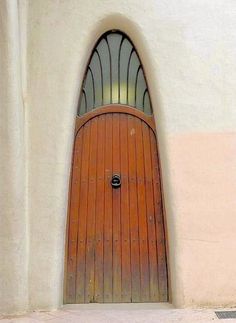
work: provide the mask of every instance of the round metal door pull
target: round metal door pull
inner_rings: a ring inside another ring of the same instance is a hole
[[[120,175],[116,174],[115,173],[112,177],[111,184],[114,189],[115,187],[115,189],[120,187],[121,185],[121,179]]]

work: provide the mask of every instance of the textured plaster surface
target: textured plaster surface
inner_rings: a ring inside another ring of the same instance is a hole
[[[17,1],[6,1],[4,0],[0,2],[0,313],[24,311],[27,309],[28,301],[28,268],[27,245],[28,238],[27,229],[27,216],[25,208],[25,165],[24,124],[24,112],[21,89],[21,74],[20,51],[19,31],[18,8]]]
[[[177,271],[182,282],[181,290],[183,294],[185,306],[193,307],[197,305],[205,306],[224,305],[222,304],[233,305],[235,301],[234,296],[236,292],[235,276],[236,270],[236,241],[235,236],[236,224],[235,219],[236,201],[233,197],[236,190],[236,133],[198,133],[170,135],[168,139],[169,181],[170,190],[174,191],[171,201],[172,211],[175,217],[176,235],[176,243],[175,247]]]
[[[111,29],[119,29],[127,33],[134,43],[139,53],[145,69],[152,99],[157,128],[163,180],[169,250],[169,261],[172,301],[176,306],[183,307],[234,305],[236,287],[235,244],[233,235],[235,219],[235,176],[236,154],[235,141],[236,119],[236,63],[236,3],[232,0],[199,1],[152,0],[141,2],[134,0],[109,1],[89,0],[44,0],[4,1],[0,3],[0,21],[2,27],[0,33],[0,63],[1,73],[9,82],[1,78],[0,100],[2,117],[1,121],[4,141],[2,145],[1,168],[4,189],[0,188],[2,205],[1,246],[4,262],[0,269],[3,291],[0,301],[5,312],[16,312],[27,308],[27,298],[31,309],[56,309],[62,304],[64,248],[68,187],[74,124],[79,91],[89,55],[98,37],[104,32]],[[25,72],[22,76],[23,90],[20,85],[19,58],[19,34],[21,38],[21,66]],[[17,29],[17,12],[25,6],[29,8],[22,15],[21,28]],[[25,99],[27,110],[23,111],[20,93]],[[25,212],[24,201],[26,195],[27,212]],[[24,141],[24,126],[27,136]],[[24,175],[24,164],[27,171]],[[26,37],[21,37],[27,31]]]

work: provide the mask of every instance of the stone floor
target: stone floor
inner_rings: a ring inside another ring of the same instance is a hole
[[[196,322],[201,323],[215,322],[224,323],[236,322],[236,319],[223,319],[219,320],[215,314],[214,309],[201,309],[197,310],[181,309],[174,309],[170,304],[92,304],[87,305],[67,305],[59,310],[47,312],[35,312],[20,316],[14,317],[0,317],[0,323],[38,323],[42,322],[51,323],[130,323],[170,323],[175,322],[192,323]]]

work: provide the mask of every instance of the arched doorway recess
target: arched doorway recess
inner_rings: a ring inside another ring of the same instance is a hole
[[[163,302],[168,301],[167,263],[160,175],[155,126],[149,93],[141,62],[133,45],[126,35],[116,31],[104,34],[97,43],[90,58],[82,87],[76,123],[69,198],[67,240],[65,266],[65,288],[64,303],[117,302]]]

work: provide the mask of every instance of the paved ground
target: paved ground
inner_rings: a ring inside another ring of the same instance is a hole
[[[213,309],[201,310],[175,309],[168,304],[114,304],[110,305],[106,304],[92,304],[90,305],[66,305],[60,310],[48,312],[34,312],[27,315],[15,317],[8,317],[0,318],[0,323],[38,323],[42,322],[51,323],[159,323],[170,323],[174,322],[189,323],[206,323],[211,322],[227,323],[236,322],[236,319],[224,319],[218,320]]]

